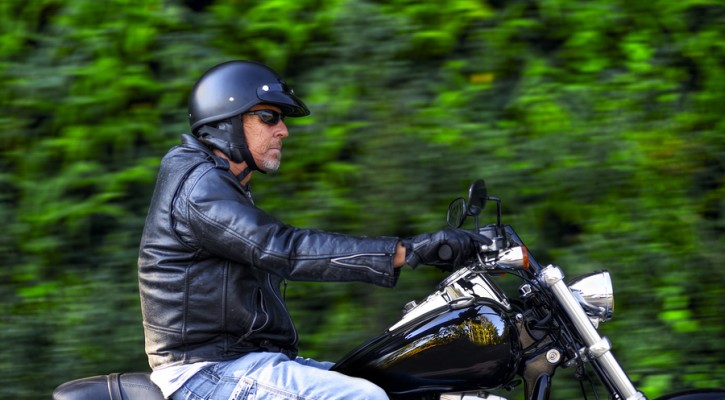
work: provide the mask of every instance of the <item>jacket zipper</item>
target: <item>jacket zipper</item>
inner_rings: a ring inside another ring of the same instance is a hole
[[[269,313],[265,305],[264,297],[262,289],[258,287],[257,292],[257,297],[258,301],[255,305],[255,309],[254,316],[251,322],[248,330],[243,336],[243,338],[248,338],[252,334],[259,331],[264,329],[269,322],[270,318]],[[260,316],[264,316],[265,321],[260,328],[254,329],[256,322]]]
[[[248,184],[243,186],[242,185],[242,190],[245,195],[253,206],[255,205],[254,200],[252,196],[250,185],[252,184]]]

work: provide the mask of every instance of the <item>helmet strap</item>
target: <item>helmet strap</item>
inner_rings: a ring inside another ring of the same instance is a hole
[[[229,158],[233,162],[237,163],[246,162],[247,167],[242,172],[236,176],[240,181],[252,172],[257,170],[261,173],[267,173],[258,168],[251,153],[248,148],[241,118],[232,118],[232,132],[205,125],[198,129],[197,135],[214,148],[219,150]]]
[[[246,162],[247,168],[242,172],[245,176],[254,170],[264,174],[266,172],[258,168],[252,155],[248,147],[246,136],[241,118],[235,118],[237,117],[231,119],[232,125],[232,132],[233,138],[241,138],[240,145],[236,146],[233,141],[229,141],[232,147],[233,147],[241,153],[241,160]]]

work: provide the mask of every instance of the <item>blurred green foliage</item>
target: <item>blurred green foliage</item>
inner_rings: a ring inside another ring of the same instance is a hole
[[[615,321],[602,326],[631,377],[651,398],[674,389],[725,385],[725,270],[722,259],[725,225],[725,4],[709,0],[538,0],[452,0],[447,2],[351,0],[7,0],[0,2],[0,152],[0,251],[3,267],[0,271],[0,398],[45,399],[56,385],[78,377],[118,371],[146,369],[135,273],[137,247],[160,156],[186,131],[186,96],[197,77],[211,65],[234,58],[267,62],[285,76],[312,109],[312,117],[291,121],[281,173],[254,177],[257,202],[287,223],[360,235],[408,235],[442,227],[448,201],[465,193],[468,182],[483,176],[491,192],[504,200],[505,221],[515,226],[540,262],[562,265],[569,277],[604,267],[613,272],[617,294]],[[432,269],[406,270],[397,289],[387,290],[356,284],[289,283],[287,300],[301,332],[302,355],[334,360],[395,321],[404,302],[426,295],[442,276]],[[555,380],[558,398],[577,398],[575,381]]]

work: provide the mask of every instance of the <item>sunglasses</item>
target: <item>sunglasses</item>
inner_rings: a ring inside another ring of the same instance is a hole
[[[284,114],[283,114],[274,110],[261,109],[263,110],[258,110],[246,112],[243,114],[250,114],[257,115],[261,121],[265,124],[272,126],[278,124],[280,120],[284,120]]]

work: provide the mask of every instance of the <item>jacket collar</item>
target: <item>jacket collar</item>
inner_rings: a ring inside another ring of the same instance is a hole
[[[196,138],[188,134],[182,134],[181,137],[183,147],[190,148],[201,151],[207,155],[215,163],[215,167],[230,171],[230,165],[228,161],[218,156],[211,150]],[[240,185],[249,199],[254,204],[251,194],[251,183],[247,183],[246,185]],[[241,179],[237,176],[236,178]]]
[[[213,153],[214,152],[202,143],[196,138],[188,134],[182,134],[181,137],[183,147],[186,147],[201,151],[207,155],[211,159],[215,162],[216,167],[224,169],[229,169],[230,166],[227,160],[225,160]]]

